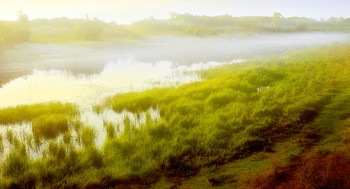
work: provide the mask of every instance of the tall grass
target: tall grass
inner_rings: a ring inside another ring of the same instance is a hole
[[[84,147],[89,147],[94,146],[94,143],[96,135],[95,131],[92,127],[86,126],[82,128],[81,139],[82,143]]]
[[[52,114],[50,115],[42,115],[38,117],[33,120],[32,127],[33,135],[36,137],[42,137],[48,139],[56,138],[58,135],[67,131],[68,131],[69,125],[69,118],[67,115],[59,114]]]
[[[22,151],[17,150],[15,151],[11,151],[7,156],[2,164],[2,175],[6,177],[8,177],[17,178],[17,179],[23,175],[23,173],[29,169],[29,159],[27,156],[27,154]]]
[[[349,60],[350,45],[328,48],[316,48],[294,53],[284,60],[274,57],[256,59],[243,64],[228,65],[214,70],[204,71],[202,75],[208,79],[201,82],[188,84],[175,88],[151,90],[139,93],[130,93],[109,98],[104,106],[109,107],[118,112],[126,110],[136,113],[147,108],[158,107],[161,115],[160,123],[137,128],[131,132],[128,125],[120,137],[106,142],[105,147],[106,157],[110,153],[117,160],[128,159],[130,165],[134,165],[132,171],[140,173],[149,166],[155,168],[167,163],[168,159],[174,157],[182,164],[192,164],[187,170],[191,173],[197,166],[208,165],[239,157],[245,157],[270,145],[275,141],[288,136],[289,130],[298,129],[302,124],[313,120],[316,115],[330,102],[329,98],[337,94],[330,92],[343,87],[342,82],[350,82],[345,76],[350,72],[342,70],[349,65]],[[192,156],[200,156],[201,161],[181,159],[184,154],[192,154]],[[121,169],[119,164],[115,169]],[[137,166],[139,161],[144,162]],[[343,52],[338,52],[340,47]],[[148,143],[149,147],[143,148]],[[128,151],[124,149],[133,149]]]
[[[32,121],[37,117],[44,115],[57,114],[64,114],[73,116],[78,114],[78,110],[76,106],[72,104],[67,103],[65,104],[57,102],[55,103],[36,104],[32,105],[21,105],[16,107],[12,107],[1,109],[0,110],[0,124],[11,124],[24,122],[28,122]]]
[[[0,134],[0,154],[3,153],[4,149],[3,136],[4,135]]]
[[[64,134],[65,144],[50,143],[47,157],[34,161],[29,159],[29,164],[19,161],[20,168],[13,168],[18,175],[6,174],[5,178],[19,181],[17,177],[25,175],[34,170],[44,169],[37,180],[44,183],[48,177],[51,183],[45,183],[48,187],[55,183],[61,187],[71,187],[75,184],[81,188],[87,183],[100,183],[104,188],[113,183],[140,180],[144,183],[154,182],[158,177],[153,174],[157,172],[169,177],[187,177],[197,174],[202,167],[214,167],[232,161],[250,156],[257,152],[269,149],[277,142],[286,140],[307,126],[319,129],[324,133],[332,131],[318,120],[318,116],[335,111],[339,118],[348,115],[339,113],[336,103],[346,99],[344,88],[350,84],[350,45],[340,45],[332,47],[316,48],[293,53],[287,58],[272,57],[256,59],[240,64],[229,65],[203,72],[203,81],[182,85],[184,86],[148,90],[144,92],[121,94],[108,98],[107,101],[94,109],[101,112],[104,108],[111,108],[118,113],[125,110],[138,114],[154,107],[160,111],[160,119],[152,120],[148,112],[145,123],[136,123],[126,115],[123,124],[124,128],[117,136],[115,129],[117,125],[107,124],[107,137],[101,150],[94,145],[96,134],[93,128],[76,123],[75,129],[84,148],[75,150],[70,144],[69,133]],[[67,132],[68,118],[60,112],[55,113],[31,116],[22,116],[20,120],[33,119],[33,128],[41,137],[54,138],[59,133]],[[71,115],[76,114],[75,109],[71,108]],[[13,158],[17,155],[12,154],[6,159]],[[12,118],[6,120],[18,120]]]

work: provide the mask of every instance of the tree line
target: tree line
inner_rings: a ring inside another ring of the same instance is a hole
[[[29,20],[28,16],[21,11],[17,11],[17,21],[0,21],[0,46],[6,46],[29,41],[34,42],[57,42],[64,43],[72,41],[94,41],[103,40],[107,41],[114,40],[118,40],[133,39],[149,35],[173,35],[208,36],[230,34],[244,34],[268,32],[290,32],[313,31],[350,31],[350,18],[341,18],[332,17],[328,19],[323,19],[317,20],[312,18],[300,17],[284,17],[279,13],[275,13],[271,16],[254,16],[234,17],[230,15],[208,16],[200,16],[188,14],[184,14],[170,13],[170,19],[156,19],[153,17],[135,22],[129,25],[117,24],[114,22],[107,22],[94,18],[90,19],[87,15],[85,19],[70,19],[66,17],[47,19],[37,19]]]

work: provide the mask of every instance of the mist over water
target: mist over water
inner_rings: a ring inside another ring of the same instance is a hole
[[[105,45],[68,45],[34,44],[30,43],[18,46],[12,50],[4,51],[0,58],[5,66],[1,68],[0,73],[3,77],[7,77],[8,82],[3,84],[0,90],[0,106],[14,106],[20,104],[34,103],[52,101],[61,101],[76,102],[80,101],[89,102],[95,102],[109,95],[122,92],[143,90],[153,87],[177,85],[200,80],[199,76],[194,71],[240,60],[264,55],[277,54],[290,50],[314,46],[347,42],[350,38],[350,34],[318,32],[320,33],[266,34],[239,36],[225,36],[201,38],[197,37],[174,36],[150,37],[138,40]]]
[[[153,63],[165,60],[171,61],[175,63],[189,65],[195,63],[215,61],[221,62],[230,61],[234,59],[248,58],[285,52],[285,51],[313,46],[337,43],[342,43],[350,40],[350,35],[346,33],[326,32],[309,32],[307,33],[260,34],[248,35],[240,35],[212,37],[167,36],[148,37],[132,41],[127,41],[104,45],[68,45],[38,44],[28,43],[23,45],[19,45],[12,50],[6,51],[0,56],[0,60],[6,63],[5,68],[1,71],[18,71],[22,70],[31,71],[34,69],[65,69],[76,72],[83,73],[97,73],[101,72],[107,63],[123,59],[133,59],[137,61]]]

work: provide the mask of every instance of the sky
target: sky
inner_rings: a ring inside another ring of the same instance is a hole
[[[91,18],[95,17],[107,21],[114,21],[118,24],[126,24],[152,16],[156,18],[164,19],[169,17],[169,12],[184,13],[189,13],[197,15],[207,15],[211,16],[218,15],[229,14],[233,16],[270,16],[275,12],[279,12],[286,17],[296,16],[309,17],[318,19],[323,18],[328,18],[332,16],[341,17],[350,17],[350,0],[0,0],[0,20],[16,20],[16,11],[21,10],[28,15],[30,19],[41,18],[46,18],[61,17],[65,16],[71,18],[84,18],[87,13]]]

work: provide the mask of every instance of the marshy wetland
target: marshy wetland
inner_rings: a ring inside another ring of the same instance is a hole
[[[70,44],[27,42],[0,50],[0,188],[114,188],[135,187],[168,188],[172,187],[207,188],[215,186],[253,188],[273,188],[279,171],[295,179],[286,182],[299,188],[324,185],[314,184],[305,169],[293,169],[293,158],[299,157],[297,166],[307,162],[307,157],[314,157],[309,169],[318,172],[317,166],[328,159],[341,159],[346,165],[343,171],[349,171],[350,156],[347,151],[350,116],[349,88],[350,84],[350,34],[346,32],[310,31],[237,34],[204,36],[166,35],[151,35],[119,41],[95,43],[90,41],[85,44],[74,43]],[[345,178],[339,186],[350,186]],[[325,182],[334,178],[322,177]],[[298,179],[300,175],[307,180]],[[335,150],[333,146],[342,146]]]
[[[1,123],[3,125],[13,125],[2,127],[2,133],[9,133],[15,137],[20,137],[20,142],[35,138],[38,146],[38,135],[45,135],[43,139],[55,139],[59,136],[69,135],[73,133],[64,134],[74,129],[74,136],[79,137],[75,123],[87,125],[98,131],[95,135],[99,148],[103,144],[107,131],[105,127],[110,123],[123,125],[125,117],[131,117],[133,122],[141,122],[146,120],[145,114],[140,117],[139,113],[150,113],[155,118],[160,119],[158,107],[156,106],[148,110],[141,106],[139,111],[134,110],[130,112],[121,110],[115,113],[112,109],[95,111],[107,97],[117,94],[143,91],[154,88],[175,88],[184,84],[202,81],[201,71],[229,64],[244,62],[247,58],[270,54],[280,56],[288,56],[284,52],[295,49],[328,44],[341,43],[350,36],[344,33],[300,33],[292,34],[219,37],[206,38],[184,37],[153,37],[120,45],[94,45],[86,46],[76,45],[24,44],[3,53],[3,57],[7,66],[3,71],[13,73],[13,77],[21,73],[28,73],[3,83],[0,89]],[[6,152],[13,142],[4,140]],[[57,109],[56,113],[51,113],[50,109]],[[32,146],[31,141],[27,141],[29,146]]]

